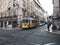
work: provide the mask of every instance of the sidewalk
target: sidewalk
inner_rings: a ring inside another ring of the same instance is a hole
[[[22,29],[20,28],[9,28],[3,27],[1,28],[0,26],[0,30],[13,30]]]
[[[55,31],[57,32],[53,32],[51,33],[60,34],[60,31]]]
[[[60,30],[54,30],[53,32],[52,27],[51,25],[50,27],[50,31],[48,32],[56,34],[60,34]],[[48,31],[47,29],[46,31]]]

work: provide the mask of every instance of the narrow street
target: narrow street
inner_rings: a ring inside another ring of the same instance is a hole
[[[60,45],[60,0],[44,0],[46,1],[42,0],[0,0],[0,45]]]
[[[0,45],[49,45],[47,44],[52,45],[60,45],[60,35],[51,33],[46,31],[47,29],[46,30],[46,25],[43,26],[31,29],[24,29],[10,30],[0,30]]]

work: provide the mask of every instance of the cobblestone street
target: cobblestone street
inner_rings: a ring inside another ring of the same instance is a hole
[[[47,25],[43,26],[31,29],[27,29],[23,30],[25,29],[21,29],[9,30],[0,30],[0,45],[44,45],[51,44],[56,45],[60,45],[59,41],[60,43],[60,35],[54,34],[46,31],[47,29],[46,30],[46,26]]]

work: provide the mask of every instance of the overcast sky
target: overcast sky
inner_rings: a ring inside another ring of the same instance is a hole
[[[49,15],[52,15],[53,11],[53,9],[52,0],[39,0],[43,8],[47,11]]]

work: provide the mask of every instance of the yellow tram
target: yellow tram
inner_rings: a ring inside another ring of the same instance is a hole
[[[26,17],[22,19],[21,26],[23,28],[33,28],[38,26],[38,21],[37,20],[30,17]]]

